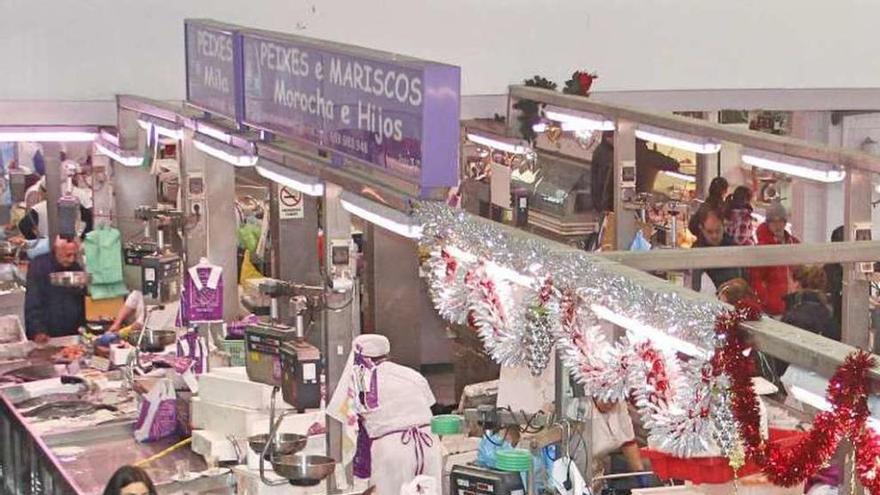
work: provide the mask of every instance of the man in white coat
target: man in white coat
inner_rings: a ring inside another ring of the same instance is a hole
[[[416,371],[389,361],[390,343],[386,337],[373,334],[365,334],[354,339],[349,360],[328,407],[328,413],[345,425],[348,443],[343,462],[347,464],[353,458],[355,475],[361,478],[369,478],[370,484],[375,486],[375,495],[398,495],[402,486],[410,482],[417,476],[430,476],[440,481],[442,470],[439,439],[430,432],[431,406],[436,402],[426,379]],[[356,453],[351,451],[356,437]]]

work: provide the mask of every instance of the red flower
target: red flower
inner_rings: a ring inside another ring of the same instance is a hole
[[[579,85],[581,94],[585,95],[588,94],[594,81],[599,76],[585,72],[576,72],[576,78]]]

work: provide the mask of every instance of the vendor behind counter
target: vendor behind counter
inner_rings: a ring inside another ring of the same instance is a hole
[[[50,279],[52,273],[71,271],[82,271],[82,267],[77,261],[79,250],[79,243],[75,240],[68,240],[58,237],[49,253],[38,256],[31,261],[27,274],[27,281],[25,299],[25,314],[26,332],[29,339],[39,342],[45,342],[51,337],[59,337],[78,334],[78,328],[85,324],[85,288],[52,286]]]

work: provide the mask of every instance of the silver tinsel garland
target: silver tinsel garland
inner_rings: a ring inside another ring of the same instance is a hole
[[[440,249],[436,248],[426,262],[428,289],[435,307],[441,317],[450,322],[459,325],[465,324],[469,310],[469,300],[470,292],[464,281],[468,269],[458,264],[449,275],[447,262],[441,254]]]
[[[602,305],[615,313],[666,331],[669,335],[706,349],[716,348],[714,321],[724,307],[715,303],[696,304],[686,301],[674,291],[651,291],[650,275],[638,272],[626,277],[608,268],[608,262],[584,252],[552,249],[548,241],[525,234],[512,235],[499,225],[438,203],[420,203],[416,211],[423,227],[422,245],[435,251],[444,246],[453,246],[482,260],[540,279],[551,275],[556,287],[575,292],[580,299],[575,322],[566,327],[564,317],[566,296],[557,294],[554,320],[560,322],[553,331],[564,363],[589,394],[601,400],[622,400],[632,390],[653,442],[666,451],[685,457],[707,451],[715,440],[727,456],[735,444],[736,426],[722,410],[728,408],[729,392],[715,385],[716,377],[706,374],[707,362],[695,358],[679,369],[671,356],[662,358],[669,373],[671,395],[660,402],[648,378],[651,370],[639,365],[633,346],[626,341],[613,344],[604,341],[595,330],[596,319],[589,307],[593,304]],[[525,311],[515,311],[508,302],[508,313],[502,316],[487,300],[485,291],[472,283],[469,287],[471,317],[490,354],[499,363],[512,366],[529,364],[533,372],[544,369],[533,354],[547,347],[548,358],[551,351],[544,341],[530,342],[536,321]],[[460,301],[460,294],[451,295],[440,290],[431,290],[435,300]],[[576,327],[581,334],[575,339],[571,330]]]

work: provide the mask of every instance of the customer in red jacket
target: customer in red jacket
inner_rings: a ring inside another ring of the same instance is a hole
[[[781,315],[785,310],[784,297],[791,291],[792,285],[791,271],[789,266],[767,266],[749,268],[750,284],[761,302],[764,311],[772,316]],[[785,230],[788,218],[787,211],[781,203],[775,202],[766,210],[766,221],[759,226],[756,232],[758,245],[796,244],[800,242],[797,238]]]

